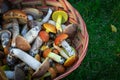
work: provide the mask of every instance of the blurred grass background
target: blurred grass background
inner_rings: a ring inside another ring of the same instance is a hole
[[[81,65],[75,71],[65,78],[62,80],[120,80],[120,0],[68,0],[73,6],[75,8],[79,11],[83,18],[87,26],[87,28],[89,35],[89,44],[87,54]],[[111,24],[115,25],[118,31],[116,33],[111,31],[111,27],[110,26]]]

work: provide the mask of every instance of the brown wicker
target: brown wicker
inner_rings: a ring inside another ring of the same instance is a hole
[[[21,0],[22,2],[19,4],[23,7],[33,7],[37,8],[41,10],[47,10],[49,8],[53,8],[51,9],[57,10],[61,9],[67,12],[69,16],[69,21],[67,22],[72,23],[74,23],[78,25],[78,29],[76,30],[78,30],[76,34],[74,39],[72,39],[73,44],[75,47],[78,53],[78,57],[79,57],[76,63],[71,67],[63,74],[62,74],[57,77],[53,79],[55,80],[59,80],[67,76],[77,68],[78,68],[81,63],[83,60],[86,54],[87,49],[88,45],[89,38],[88,33],[86,29],[86,25],[84,21],[81,16],[75,8],[73,8],[71,4],[66,0],[23,0],[25,1]]]

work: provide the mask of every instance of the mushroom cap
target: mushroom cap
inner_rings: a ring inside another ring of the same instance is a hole
[[[57,37],[56,36],[54,43],[56,44],[54,45],[59,45],[62,41],[68,38],[68,35],[64,33],[59,34]]]
[[[65,33],[69,35],[69,37],[73,38],[77,31],[77,24],[71,24],[67,25],[63,30],[63,33]]]
[[[18,21],[20,24],[24,24],[27,23],[27,15],[21,10],[16,10],[18,9],[14,10],[10,10],[3,14],[3,19],[6,21],[10,21],[12,19],[18,19]]]
[[[19,68],[20,67],[15,67],[15,73],[14,80],[25,80],[25,75],[24,71]]]
[[[11,38],[11,32],[8,30],[2,30],[1,29],[0,34],[4,33],[8,33]]]
[[[57,71],[57,73],[60,73],[61,74],[65,72],[65,67],[62,65],[57,63],[56,62],[55,67]]]
[[[21,36],[19,34],[16,39],[16,47],[22,50],[27,51],[31,49],[31,47],[27,40]]]
[[[50,66],[49,60],[48,56],[43,62],[40,67],[41,68],[39,68],[34,72],[32,76],[33,78],[37,78],[43,76],[48,70]]]
[[[65,23],[68,19],[68,15],[65,11],[59,10],[60,11],[55,11],[52,15],[52,19],[55,21],[57,21],[59,15],[63,16],[62,17],[62,19],[61,23]]]
[[[51,78],[55,78],[57,75],[57,74],[56,70],[52,67],[50,67],[49,70],[48,70],[51,75]]]
[[[46,58],[51,51],[51,50],[52,49],[49,48],[45,49],[43,53],[43,57]]]
[[[40,30],[39,35],[43,42],[48,42],[49,40],[49,34],[45,31],[41,31]]]
[[[29,15],[33,15],[31,16],[35,19],[39,19],[43,14],[43,12],[38,10],[39,9],[33,8],[26,8],[22,10],[24,12]]]
[[[64,66],[67,67],[68,67],[74,64],[74,63],[77,59],[77,55],[74,55],[70,57],[65,61]]]
[[[47,31],[52,33],[56,33],[57,32],[56,27],[52,24],[48,23],[44,23],[43,26],[46,30]]]

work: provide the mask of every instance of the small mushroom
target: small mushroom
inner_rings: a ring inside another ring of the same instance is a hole
[[[46,32],[47,32],[50,33],[48,32],[55,33],[56,33],[56,27],[53,25],[49,23],[44,23],[43,26],[46,30]]]
[[[38,35],[39,35],[36,39],[32,46],[31,50],[30,48],[30,53],[28,53],[32,56],[35,56],[38,52],[40,47],[43,43],[44,42],[48,42],[49,38],[49,34],[45,31],[40,31]]]
[[[77,55],[75,54],[76,52],[74,48],[72,46],[71,48],[74,52],[75,53],[71,56],[69,56],[67,55],[68,51],[67,53],[64,49],[62,49],[58,46],[57,46],[54,44],[53,43],[54,48],[55,48],[59,51],[61,56],[63,56],[66,60],[64,64],[65,67],[68,67],[72,65],[73,63],[74,65],[74,63],[77,59]]]
[[[21,80],[25,80],[25,72],[24,74],[23,70],[21,70],[18,66],[17,68],[16,66],[14,71],[5,71],[5,73],[8,79]]]
[[[29,43],[32,43],[35,38],[36,38],[38,34],[41,29],[41,25],[49,20],[50,17],[52,13],[52,9],[49,8],[47,15],[43,18],[43,19],[40,23],[39,22],[37,26],[29,30],[24,37],[27,41],[28,40]]]
[[[41,63],[31,56],[25,52],[19,49],[15,48],[11,49],[11,54],[16,57],[18,58],[24,62],[28,65],[33,69],[35,70],[35,71],[32,76],[34,77],[32,78],[41,77],[44,73],[45,75],[45,73],[48,69],[50,64],[49,63],[49,58],[46,58],[43,63]]]
[[[64,11],[59,11],[61,10],[57,11],[54,11],[53,15],[52,13],[52,18],[55,22],[56,20],[56,25],[57,31],[63,32],[61,31],[63,31],[61,27],[61,23],[65,23],[68,19],[68,14]]]
[[[27,15],[31,15],[35,20],[39,19],[42,15],[43,17],[43,12],[37,9],[33,8],[25,8],[21,11],[24,11]]]
[[[7,30],[1,30],[0,33],[0,37],[2,44],[3,48],[5,48],[9,43],[11,36],[11,32]]]
[[[73,38],[76,33],[77,29],[77,25],[75,24],[70,24],[63,29],[63,33],[69,34],[67,35],[71,38]]]
[[[55,45],[60,45],[61,44],[63,48],[67,51],[69,56],[75,55],[74,54],[75,52],[74,51],[68,43],[69,42],[67,42],[64,40],[68,38],[68,35],[64,33],[62,33],[60,34],[56,37],[55,42],[54,40]]]
[[[43,55],[44,58],[48,57],[61,64],[63,64],[65,60],[65,59],[58,55],[50,51],[52,50],[48,48],[44,50]]]

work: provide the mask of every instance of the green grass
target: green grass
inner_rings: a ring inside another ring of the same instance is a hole
[[[87,26],[87,28],[89,36],[89,44],[87,54],[81,65],[75,71],[65,78],[62,80],[120,80],[120,0],[68,0],[80,13],[82,16]],[[110,26],[111,24],[115,25],[117,28],[118,32],[116,33],[112,32]]]

